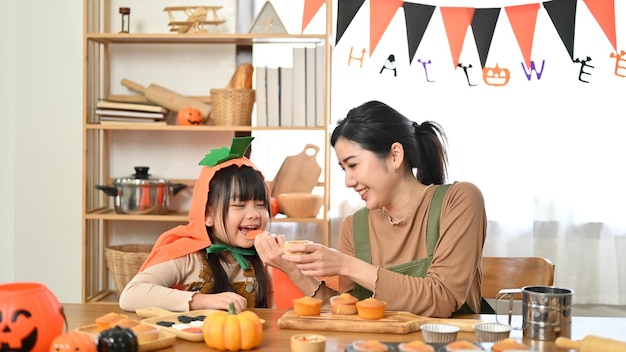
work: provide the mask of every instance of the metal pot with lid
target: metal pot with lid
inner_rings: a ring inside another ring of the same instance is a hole
[[[141,166],[136,166],[134,174],[129,177],[119,178],[115,179],[112,187],[108,186],[96,185],[95,188],[103,191],[108,195],[114,197],[114,201],[115,211],[120,214],[165,214],[168,210],[170,197],[175,195],[180,191],[186,188],[187,184],[171,184],[168,180],[160,178],[154,178],[148,173],[149,167]]]

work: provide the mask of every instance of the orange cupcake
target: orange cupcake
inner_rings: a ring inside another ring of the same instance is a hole
[[[384,317],[387,304],[385,301],[381,301],[372,297],[370,297],[356,303],[357,312],[359,316],[364,319],[371,320],[376,320],[381,319]]]
[[[477,350],[481,350],[482,348],[468,341],[464,340],[459,340],[449,343],[446,347],[446,351],[448,352],[461,351],[465,351],[467,350],[472,351]]]
[[[388,346],[384,344],[377,340],[369,340],[365,341],[357,341],[352,344],[354,351],[365,352],[385,352],[389,350]]]
[[[308,296],[304,296],[300,298],[293,299],[293,307],[295,314],[302,316],[311,316],[320,315],[321,308],[323,300]]]
[[[529,347],[524,344],[517,342],[515,339],[511,338],[507,338],[502,340],[498,341],[492,346],[492,350],[495,352],[500,352],[508,350],[529,350]]]
[[[349,293],[344,293],[337,296],[330,297],[330,301],[331,309],[333,314],[344,315],[348,315],[357,314],[356,302],[358,302],[358,299]]]
[[[413,341],[399,344],[398,347],[401,352],[435,352],[435,351],[434,347],[420,340],[415,340]]]

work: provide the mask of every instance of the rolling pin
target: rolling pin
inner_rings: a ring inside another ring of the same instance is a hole
[[[150,84],[147,88],[135,82],[125,79],[121,80],[122,85],[132,90],[142,93],[148,101],[162,106],[177,113],[180,110],[191,107],[199,110],[203,118],[206,119],[211,111],[211,106],[194,99],[182,95],[155,84]]]
[[[555,341],[556,346],[560,348],[574,349],[583,352],[621,352],[626,351],[626,342],[605,338],[597,336],[589,335],[580,340],[573,340],[563,337],[558,337]]]

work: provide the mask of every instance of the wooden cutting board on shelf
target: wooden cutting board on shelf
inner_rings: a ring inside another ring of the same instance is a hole
[[[321,314],[317,316],[299,316],[291,309],[278,319],[278,327],[286,329],[314,330],[327,331],[356,332],[403,334],[419,331],[422,324],[431,323],[443,323],[458,326],[461,331],[470,332],[474,331],[473,325],[483,321],[472,319],[433,318],[420,316],[408,312],[398,311],[387,311],[384,318],[377,320],[366,320],[361,318],[357,315],[337,315],[328,310],[322,310]]]
[[[318,146],[311,144],[306,144],[302,152],[296,155],[286,157],[272,182],[272,188],[271,190],[272,196],[277,198],[279,194],[296,192],[297,193],[311,193],[318,182],[322,169],[317,162],[317,155],[320,150]]]

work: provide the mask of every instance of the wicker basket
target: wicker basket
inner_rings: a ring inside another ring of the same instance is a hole
[[[128,244],[129,245],[112,246],[104,249],[104,252],[107,266],[111,272],[117,293],[120,294],[127,284],[137,273],[147,258],[152,248],[152,245]]]
[[[255,100],[255,90],[249,89],[226,88],[224,89],[210,89],[212,110],[211,115],[214,120],[216,125],[229,126],[236,125],[243,126],[247,126],[251,125],[251,119],[252,111]]]

